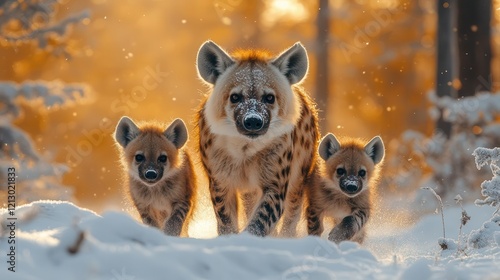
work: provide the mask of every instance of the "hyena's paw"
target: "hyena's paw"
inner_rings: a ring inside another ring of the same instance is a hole
[[[353,216],[348,216],[343,219],[341,223],[334,227],[330,233],[329,234],[328,239],[333,242],[338,244],[342,241],[350,240],[354,235],[355,234],[354,225],[355,221],[355,217]]]
[[[182,229],[182,222],[174,221],[170,220],[166,222],[166,223],[163,230],[166,235],[171,236],[180,236]]]
[[[159,227],[155,219],[154,219],[148,214],[141,214],[141,219],[143,223],[144,224],[149,226],[158,228]]]
[[[234,234],[238,234],[238,230],[231,226],[220,226],[222,227],[218,227],[218,234],[219,236],[224,235]]]
[[[226,207],[223,207],[216,212],[217,224],[218,235],[221,236],[221,235],[236,234],[238,233],[237,220],[237,218],[235,218],[234,213],[227,213],[224,211]]]
[[[258,221],[257,221],[248,225],[246,229],[244,231],[256,236],[263,237],[267,235],[267,233],[264,225],[260,220]]]
[[[280,237],[287,238],[292,238],[297,237],[297,232],[296,227],[292,227],[290,228],[282,229],[280,233]]]
[[[312,211],[309,207],[307,210],[307,225],[308,233],[309,235],[313,235],[320,236],[323,232],[324,228],[322,223],[316,211]]]

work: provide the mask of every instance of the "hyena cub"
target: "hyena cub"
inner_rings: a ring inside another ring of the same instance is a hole
[[[304,180],[313,171],[319,134],[316,108],[310,97],[298,86],[306,75],[308,68],[308,60],[305,48],[299,42],[276,57],[264,51],[258,50],[241,50],[229,55],[216,44],[208,40],[199,50],[197,61],[199,76],[211,87],[211,91],[203,102],[198,112],[199,146],[202,162],[209,178],[209,187],[217,221],[219,234],[238,233],[238,195],[243,201],[243,205],[248,221],[245,231],[258,236],[265,236],[271,232],[282,215],[284,230],[289,235],[294,235],[295,226],[302,209],[303,187]]]
[[[147,123],[138,127],[129,117],[122,117],[116,128],[115,139],[120,146],[122,164],[128,176],[129,191],[133,202],[145,224],[162,229],[165,234],[173,236],[185,235],[192,211],[196,186],[192,163],[187,153],[183,148],[188,138],[187,128],[181,119],[176,119],[166,128],[154,123]]]
[[[333,242],[338,243],[345,240],[350,240],[362,243],[365,236],[365,225],[369,218],[371,209],[370,189],[374,188],[379,175],[379,171],[384,155],[384,145],[382,140],[378,135],[366,144],[358,139],[347,138],[339,142],[335,136],[330,133],[323,138],[317,151],[322,160],[319,160],[317,172],[311,177],[311,181],[307,188],[308,206],[306,211],[307,215],[308,233],[312,235],[321,235],[323,231],[323,220],[325,216],[332,217],[336,224],[329,234],[328,239]]]

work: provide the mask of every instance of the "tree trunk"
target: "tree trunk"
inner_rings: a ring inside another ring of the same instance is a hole
[[[453,61],[456,60],[456,49],[455,45],[456,39],[453,33],[453,24],[456,18],[456,1],[442,0],[437,0],[438,19],[437,42],[437,57],[436,80],[436,93],[438,97],[442,97],[447,96],[452,97],[455,93],[452,85],[455,75],[455,69]],[[445,121],[443,117],[443,111],[440,107],[440,115],[438,120],[437,120],[435,132],[443,135],[447,138],[450,138],[452,126],[450,122]]]
[[[323,132],[329,130],[328,105],[329,101],[329,34],[329,0],[319,0],[319,8],[317,16],[317,36],[316,47],[317,53],[316,60],[317,58],[316,81],[316,95],[315,95],[317,104],[320,111],[319,116],[320,128]]]
[[[491,10],[492,5],[491,0],[458,0],[458,20],[457,29],[458,35],[459,67],[459,79],[461,83],[461,87],[458,91],[458,98],[470,96],[474,96],[479,91],[491,91],[491,36],[490,32]]]

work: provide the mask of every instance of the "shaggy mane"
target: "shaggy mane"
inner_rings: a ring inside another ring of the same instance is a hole
[[[232,57],[239,61],[260,62],[267,62],[273,57],[271,53],[269,51],[260,49],[239,49],[232,53],[231,54]]]

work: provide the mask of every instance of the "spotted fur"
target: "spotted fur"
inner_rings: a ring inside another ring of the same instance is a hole
[[[144,223],[162,229],[166,235],[174,236],[187,235],[187,227],[192,215],[195,196],[196,181],[191,160],[187,152],[183,147],[188,139],[187,128],[181,119],[174,120],[167,128],[156,123],[146,123],[138,127],[129,117],[122,117],[116,129],[114,136],[120,150],[122,165],[126,174],[130,196]]]
[[[275,229],[276,224],[284,214],[284,219],[282,232],[287,235],[294,235],[297,221],[301,214],[304,179],[311,174],[315,163],[315,152],[319,138],[317,114],[314,103],[299,85],[307,73],[308,64],[306,51],[299,42],[275,58],[267,52],[258,50],[241,50],[229,55],[214,43],[209,41],[200,48],[197,61],[199,75],[212,90],[203,101],[197,114],[199,145],[201,160],[209,178],[209,188],[218,226],[218,234],[238,233],[238,196],[243,202],[243,210],[248,218],[244,230],[258,236],[265,236]]]
[[[328,239],[333,242],[338,243],[345,240],[350,240],[362,243],[365,236],[365,226],[370,217],[372,206],[370,197],[379,175],[379,171],[384,155],[384,146],[381,138],[377,136],[366,144],[358,139],[346,138],[339,142],[333,134],[327,134],[320,143],[318,153],[322,157],[318,161],[317,168],[312,176],[306,189],[306,196],[308,201],[306,211],[308,230],[309,235],[321,235],[324,230],[323,222],[325,217],[333,217],[336,226],[330,231]]]

